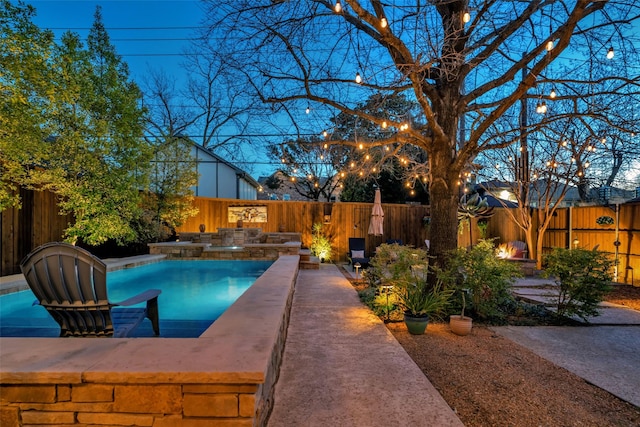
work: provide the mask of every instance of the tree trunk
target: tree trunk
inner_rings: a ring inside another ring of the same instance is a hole
[[[430,247],[429,254],[435,257],[436,265],[442,266],[447,253],[457,248],[458,235],[458,223],[457,216],[459,196],[459,172],[452,169],[451,161],[451,151],[447,148],[448,144],[438,144],[446,148],[434,150],[429,159],[430,167],[430,181],[429,185],[431,218],[430,231]]]

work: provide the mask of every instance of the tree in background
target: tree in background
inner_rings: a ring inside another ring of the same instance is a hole
[[[625,88],[636,83],[624,73],[637,73],[638,57],[631,26],[637,20],[640,4],[624,1],[552,1],[508,2],[453,0],[424,2],[412,1],[380,2],[311,0],[298,2],[233,0],[229,1],[209,1],[209,39],[234,48],[228,66],[234,68],[257,99],[272,107],[272,115],[289,122],[292,134],[317,134],[327,129],[337,113],[375,124],[384,137],[380,139],[330,137],[326,143],[359,149],[373,161],[357,163],[363,171],[372,171],[371,163],[396,156],[406,168],[406,177],[427,177],[431,202],[431,227],[439,232],[431,235],[431,250],[440,263],[447,252],[456,247],[457,211],[462,177],[474,169],[474,159],[481,153],[505,148],[517,141],[521,132],[517,107],[520,99],[530,97],[550,102],[550,95],[541,91],[541,83],[562,85],[565,80],[588,87],[599,78],[599,73],[555,73],[549,66],[565,59],[561,55],[577,57],[576,52],[595,58],[612,85],[613,93],[626,97]],[[402,93],[420,106],[412,116],[376,115],[359,110],[360,103],[378,92],[383,98]],[[615,46],[619,57],[626,58],[626,64],[612,67],[605,57],[610,46]],[[582,94],[568,91],[564,96],[578,103]],[[304,113],[307,107],[316,112],[313,117]],[[512,137],[495,138],[496,134]]]
[[[115,52],[103,24],[99,6],[85,48],[77,34],[66,32],[57,45],[51,32],[38,29],[30,20],[36,11],[31,7],[2,1],[0,11],[0,75],[1,93],[0,167],[2,184],[0,191],[0,209],[19,205],[17,189],[47,190],[57,194],[60,212],[73,214],[74,221],[66,231],[66,239],[72,242],[80,241],[90,245],[96,245],[112,240],[120,244],[146,238],[145,213],[150,207],[143,204],[142,196],[149,187],[149,174],[154,148],[144,140],[145,110],[141,106],[141,91],[129,78],[128,67]],[[151,218],[152,223],[174,224],[186,209],[184,203],[170,200],[178,184],[156,183],[150,190],[172,191],[170,195],[154,193],[156,218]],[[166,147],[160,147],[155,156],[166,156],[176,153],[163,151]],[[185,185],[192,185],[190,178],[184,178]]]

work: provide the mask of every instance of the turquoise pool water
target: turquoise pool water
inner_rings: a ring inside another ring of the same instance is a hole
[[[160,332],[163,337],[184,338],[197,337],[213,323],[236,299],[242,295],[273,262],[269,261],[165,261],[108,273],[107,280],[109,300],[116,303],[147,289],[154,288],[161,289],[163,293],[159,296]],[[29,290],[0,296],[0,337],[58,337],[59,327],[42,306],[33,305],[35,295]],[[146,320],[136,330],[134,336],[141,337],[153,336],[150,322]]]

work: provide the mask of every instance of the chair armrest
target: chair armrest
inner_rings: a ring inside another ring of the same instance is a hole
[[[118,303],[113,303],[112,306],[128,306],[138,304],[158,297],[162,290],[156,289],[151,289],[144,292],[127,299]]]

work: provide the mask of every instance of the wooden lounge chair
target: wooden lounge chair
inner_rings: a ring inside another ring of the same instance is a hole
[[[365,250],[365,238],[357,238],[349,237],[349,251],[347,255],[351,266],[352,266],[352,271],[355,271],[355,264],[359,263],[362,268],[367,268],[370,260],[369,257],[366,257]]]
[[[26,256],[20,266],[29,286],[37,298],[36,302],[43,306],[61,327],[60,337],[98,337],[107,336],[122,337],[127,336],[147,317],[151,321],[155,336],[159,335],[159,327],[157,297],[162,291],[155,289],[149,290],[119,303],[108,302],[106,282],[106,264],[86,250],[66,243],[52,242],[40,246]],[[146,307],[118,308],[114,307],[139,304],[146,301]]]
[[[527,258],[528,251],[527,250],[527,246],[525,242],[521,241],[510,241],[507,245],[515,249],[515,253],[512,258]]]

